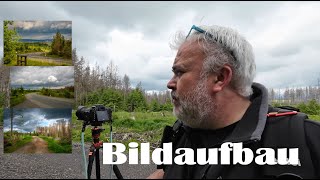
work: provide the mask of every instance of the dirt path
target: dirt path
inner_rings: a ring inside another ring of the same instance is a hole
[[[0,179],[85,179],[82,152],[82,147],[80,143],[73,143],[72,153],[64,154],[66,153],[34,154],[12,153],[3,154],[3,137],[3,132],[0,126]],[[151,160],[150,164],[129,164],[127,160],[124,164],[118,165],[118,167],[124,178],[125,179],[144,179],[156,170],[156,166]],[[110,165],[103,164],[103,154],[101,149],[100,151],[101,179],[106,179],[110,177]],[[87,154],[91,144],[86,142],[85,149]],[[96,178],[95,173],[95,165],[94,165],[91,178],[94,179]],[[116,177],[112,171],[112,178],[116,180]]]
[[[48,146],[47,142],[43,140],[43,139],[36,136],[32,136],[32,142],[28,143],[14,152],[15,153],[33,153],[38,154],[49,153],[48,148]]]

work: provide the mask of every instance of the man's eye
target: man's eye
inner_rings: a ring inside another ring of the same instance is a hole
[[[175,75],[178,76],[180,76],[184,73],[182,71],[178,70],[172,70]]]

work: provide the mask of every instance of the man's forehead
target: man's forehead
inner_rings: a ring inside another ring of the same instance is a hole
[[[178,64],[183,63],[180,61],[187,62],[192,60],[194,60],[190,57],[201,56],[203,53],[202,49],[197,41],[192,41],[194,42],[187,42],[183,43],[179,49],[175,58],[174,63],[175,64],[180,63]]]

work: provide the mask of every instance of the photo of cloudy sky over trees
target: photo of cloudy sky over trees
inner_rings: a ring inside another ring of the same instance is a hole
[[[47,153],[71,153],[72,151],[71,142],[72,144],[71,135],[71,131],[70,126],[72,109],[64,108],[58,109],[50,108],[42,109],[38,108],[18,109],[10,109],[6,108],[4,111],[4,121],[3,125],[4,137],[4,153],[34,153],[38,154]]]
[[[43,126],[43,127],[51,125],[62,119],[67,121],[71,121],[71,109],[65,109],[61,108],[57,109],[51,108],[32,108],[28,109],[13,109],[13,130],[22,133],[33,132],[35,131],[37,126]],[[10,131],[11,127],[10,126],[10,116],[10,109],[5,109],[4,112],[4,131]]]

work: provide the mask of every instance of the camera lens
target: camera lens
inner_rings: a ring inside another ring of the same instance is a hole
[[[78,118],[78,120],[83,120],[87,121],[88,120],[87,117],[88,110],[87,109],[85,106],[79,106],[77,112],[76,110],[76,115]]]

